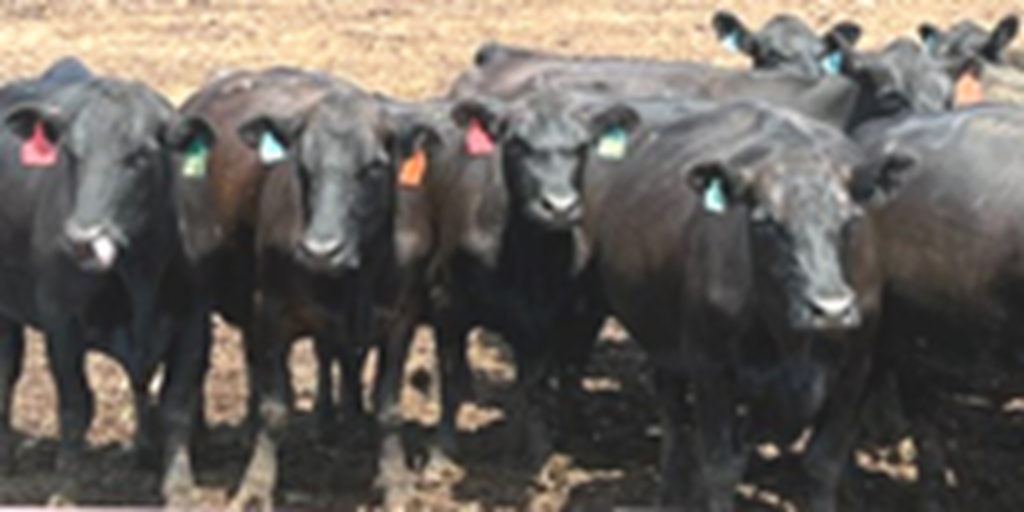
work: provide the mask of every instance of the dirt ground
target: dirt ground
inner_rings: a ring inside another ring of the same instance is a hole
[[[55,1],[0,0],[1,79],[35,74],[60,55],[78,54],[99,71],[147,81],[180,102],[215,69],[289,64],[329,71],[397,96],[415,98],[441,94],[482,41],[497,40],[572,53],[599,53],[704,60],[731,67],[745,64],[716,44],[707,22],[715,8],[730,8],[756,26],[778,11],[794,12],[820,28],[846,18],[860,21],[867,31],[862,47],[877,46],[899,35],[912,35],[918,23],[927,20],[945,25],[964,17],[995,22],[1012,4],[991,0],[817,0],[706,1],[634,0],[485,0],[407,1],[161,0]],[[539,485],[503,466],[501,403],[513,371],[499,345],[475,340],[471,356],[478,375],[478,401],[461,412],[466,477],[451,488],[437,489],[429,498],[434,507],[459,509],[560,508],[607,511],[616,505],[650,505],[656,492],[658,431],[642,355],[616,332],[597,351],[587,383],[592,396],[583,406],[588,427],[569,450],[551,463]],[[373,487],[375,442],[366,435],[342,429],[336,442],[325,445],[316,440],[310,416],[315,365],[308,343],[301,343],[293,355],[299,414],[292,424],[284,454],[280,499],[286,505],[353,509],[378,503]],[[120,368],[101,356],[90,356],[89,377],[98,397],[98,413],[90,434],[94,468],[84,501],[89,504],[151,504],[160,500],[156,475],[135,468],[128,448],[134,423],[128,387]],[[1015,455],[1021,453],[1020,417],[974,408],[949,420],[957,436],[949,441],[964,472],[956,475],[963,491],[956,496],[955,510],[1020,510],[1024,507]],[[245,371],[236,332],[219,325],[212,370],[207,383],[207,419],[214,427],[197,452],[198,476],[206,505],[222,505],[241,474],[246,452],[240,423],[245,402]],[[53,485],[56,426],[54,390],[38,338],[32,338],[25,375],[17,389],[15,425],[26,436],[19,450],[17,475],[0,479],[0,504],[43,504]],[[863,468],[845,486],[846,507],[856,510],[893,511],[912,510],[913,472],[905,462],[913,453],[906,442],[888,450],[901,464],[879,463],[879,453],[862,454]],[[438,408],[431,392],[409,386],[403,399],[413,435],[424,433],[436,419]],[[422,330],[409,369],[409,376],[432,373],[430,333]],[[744,508],[771,511],[772,498],[759,495]]]

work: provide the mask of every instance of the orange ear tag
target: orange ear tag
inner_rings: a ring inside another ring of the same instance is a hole
[[[959,107],[980,103],[984,100],[984,93],[982,85],[979,79],[974,73],[969,72],[961,75],[956,84],[954,100],[955,105]]]
[[[425,153],[422,149],[417,151],[403,162],[399,175],[399,183],[404,186],[413,187],[419,187],[426,172],[427,162]]]

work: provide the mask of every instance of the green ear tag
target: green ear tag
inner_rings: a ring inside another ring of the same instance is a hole
[[[703,199],[703,206],[706,211],[717,214],[724,214],[727,208],[727,199],[723,188],[723,184],[721,180],[716,178],[712,180],[704,190]]]
[[[206,175],[209,149],[204,141],[196,139],[188,148],[185,154],[181,171],[183,176],[187,178],[196,179],[204,178]]]
[[[621,128],[617,127],[613,127],[606,132],[598,142],[597,153],[602,158],[613,160],[619,160],[625,157],[628,143],[628,134]]]

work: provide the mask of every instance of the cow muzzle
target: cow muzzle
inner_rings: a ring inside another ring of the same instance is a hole
[[[580,196],[574,193],[564,193],[560,194],[544,194],[535,201],[532,209],[537,220],[552,229],[567,229],[576,225],[582,219],[582,204]]]
[[[807,298],[807,305],[809,312],[809,328],[813,330],[843,330],[854,329],[860,326],[862,318],[857,304],[856,295],[851,290],[827,294],[813,294]]]
[[[299,261],[312,270],[322,273],[334,274],[358,269],[360,265],[360,259],[358,249],[355,244],[346,242],[343,238],[337,237],[325,238],[306,236],[299,243],[297,249]]]
[[[115,265],[120,252],[115,238],[108,230],[101,226],[82,227],[74,223],[68,223],[65,228],[65,237],[68,243],[71,255],[76,264],[83,270],[91,272],[106,272],[112,269]]]

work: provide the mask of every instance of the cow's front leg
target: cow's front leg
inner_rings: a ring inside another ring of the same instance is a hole
[[[250,352],[254,355],[251,374],[255,380],[254,385],[258,393],[258,426],[250,460],[242,483],[231,504],[232,510],[248,510],[251,506],[261,510],[273,510],[273,495],[278,477],[278,449],[286,427],[289,413],[290,386],[287,365],[289,342],[281,321],[285,316],[285,309],[278,298],[265,295],[257,301],[256,316],[257,327],[251,340],[253,345]]]
[[[83,474],[82,461],[86,435],[94,415],[94,402],[85,374],[85,340],[78,334],[79,328],[71,320],[55,324],[47,331],[46,348],[52,376],[56,384],[58,399],[60,435],[60,443],[57,460],[57,474],[58,490],[50,497],[51,504],[73,503],[78,493],[79,477]]]
[[[24,329],[21,325],[4,320],[0,320],[0,474],[10,473],[14,468],[17,440],[11,424],[12,408],[15,385],[21,374],[23,361],[25,339],[24,338]]]

